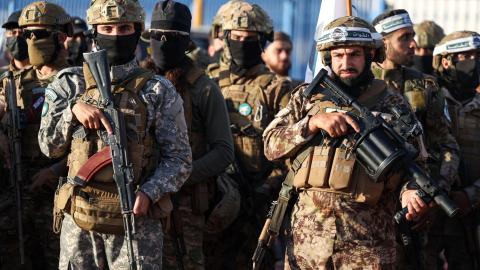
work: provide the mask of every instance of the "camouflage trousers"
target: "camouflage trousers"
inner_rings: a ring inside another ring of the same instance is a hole
[[[202,213],[195,213],[192,208],[192,196],[180,192],[176,197],[176,206],[171,218],[172,223],[167,234],[165,234],[163,256],[163,269],[167,270],[174,269],[181,269],[179,265],[182,264],[184,269],[189,270],[201,270],[205,269],[205,260],[203,250],[203,235],[205,227],[205,215]]]
[[[366,204],[353,202],[349,196],[313,190],[301,191],[292,211],[290,226],[287,231],[286,269],[364,269],[393,269],[395,260],[395,237],[393,220],[394,196],[389,194],[384,196],[374,207]]]
[[[105,234],[84,230],[77,226],[71,216],[66,214],[62,224],[60,240],[60,255],[59,270],[107,269],[124,270],[130,269],[128,261],[127,245],[123,235]],[[161,222],[155,219],[139,217],[135,219],[136,225],[136,233],[134,236],[133,244],[134,254],[137,260],[137,267],[144,270],[155,269],[162,269],[162,247],[163,235]]]

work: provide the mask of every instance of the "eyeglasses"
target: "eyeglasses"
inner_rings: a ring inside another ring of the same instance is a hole
[[[169,41],[167,40],[174,41],[179,39],[182,37],[184,37],[188,36],[188,33],[178,32],[168,31],[170,32],[163,31],[159,31],[151,30],[150,33],[150,38],[159,41]]]
[[[42,39],[50,37],[50,36],[53,32],[53,31],[45,29],[25,29],[24,28],[23,33],[24,38],[29,39],[33,38],[34,37],[37,39]]]

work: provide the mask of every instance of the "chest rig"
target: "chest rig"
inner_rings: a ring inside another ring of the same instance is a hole
[[[335,139],[325,136],[320,144],[310,146],[307,155],[296,172],[293,179],[293,184],[296,188],[303,189],[313,189],[327,192],[350,195],[356,202],[366,203],[370,205],[375,205],[385,191],[393,191],[398,185],[400,181],[399,175],[390,178],[386,181],[374,182],[368,175],[364,168],[356,161],[355,157],[352,153],[354,142],[344,139]],[[324,100],[324,95],[316,95],[311,100],[314,104],[307,114],[311,116],[321,113],[346,112],[356,114],[352,107],[339,107],[330,101]],[[383,88],[371,89],[368,93],[359,99],[365,100],[361,103],[368,107],[371,107],[380,100],[386,92],[384,86]]]
[[[452,130],[457,141],[460,147],[461,162],[460,173],[462,181],[461,185],[464,186],[469,184],[480,177],[480,127],[480,96],[476,95],[474,99],[464,106],[452,100],[447,100],[448,109],[450,116],[452,126]]]
[[[418,118],[419,119],[424,120],[431,94],[427,89],[425,79],[421,73],[415,70],[409,68],[403,67],[396,69],[386,70],[375,66],[372,70],[376,78],[383,80],[390,86],[405,97]]]
[[[221,71],[219,79],[219,85],[226,102],[232,129],[234,144],[239,162],[243,171],[252,175],[258,174],[262,175],[269,169],[269,164],[263,153],[263,147],[262,134],[267,125],[273,120],[274,114],[269,103],[266,91],[267,87],[276,76],[270,73],[258,74],[255,78],[246,80],[240,79],[234,82],[232,81],[230,72],[226,71]]]
[[[22,152],[22,159],[32,162],[39,165],[43,165],[49,163],[49,160],[43,155],[41,153],[38,142],[38,132],[40,127],[40,123],[43,105],[45,98],[45,90],[48,84],[53,80],[55,76],[52,76],[45,80],[40,80],[37,75],[36,70],[30,67],[18,73],[16,73],[14,77],[17,90],[17,102],[20,112],[22,134],[21,138]]]
[[[114,102],[122,113],[125,119],[129,159],[133,165],[135,181],[138,183],[144,175],[147,168],[151,161],[154,144],[153,143],[153,131],[147,129],[147,110],[145,105],[138,95],[138,93],[152,76],[152,72],[142,69],[138,69],[122,81],[114,84],[112,88]],[[106,146],[105,139],[106,132],[102,131],[89,130],[82,126],[75,130],[68,159],[69,170],[68,177],[74,177],[78,171],[85,163],[89,157],[103,149]],[[101,108],[101,97],[94,80],[87,66],[85,64],[84,71],[86,86],[86,90],[82,95],[79,100],[85,103],[96,107]],[[113,182],[113,170],[110,164],[97,173],[93,179],[103,182]]]

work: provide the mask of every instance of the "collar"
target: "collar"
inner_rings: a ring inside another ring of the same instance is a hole
[[[110,73],[112,84],[114,84],[123,80],[124,79],[139,67],[137,62],[136,59],[134,59],[122,65],[112,66],[111,67]]]

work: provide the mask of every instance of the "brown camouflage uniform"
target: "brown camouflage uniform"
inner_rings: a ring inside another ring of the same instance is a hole
[[[392,189],[385,189],[376,205],[356,202],[348,195],[313,188],[300,190],[298,199],[293,207],[287,243],[287,262],[291,269],[392,269],[395,261],[395,236],[392,216],[394,212],[395,203],[397,199]],[[281,158],[294,158],[300,148],[311,140],[312,136],[305,136],[308,126],[309,112],[321,104],[322,95],[312,96],[311,100],[306,100],[301,94],[307,85],[301,85],[293,94],[286,108],[280,111],[264,132],[265,154],[270,161]],[[388,113],[391,106],[399,106],[409,108],[402,97],[387,90],[380,100],[371,104],[370,110]],[[374,83],[386,86],[377,79]],[[364,93],[368,93],[372,88],[368,87]]]

